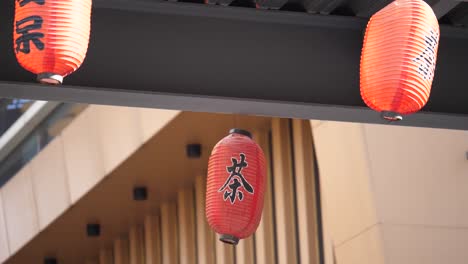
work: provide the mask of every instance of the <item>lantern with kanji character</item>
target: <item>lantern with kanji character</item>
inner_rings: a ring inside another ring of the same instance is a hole
[[[216,233],[220,234],[220,240],[226,243],[236,245],[240,239],[246,238],[254,233],[260,221],[263,208],[263,201],[266,182],[266,167],[264,154],[262,150],[252,139],[250,133],[244,130],[236,129],[231,129],[230,134],[217,143],[212,152],[209,160],[206,199],[206,214],[209,224]]]
[[[42,83],[53,84],[61,84],[64,77],[77,70],[84,60],[87,50],[89,41],[91,9],[92,0],[15,0],[14,43],[14,48],[17,60],[23,68],[37,75],[37,80]]]
[[[418,111],[427,103],[430,93],[435,70],[439,39],[439,28],[438,21],[431,7],[422,0],[395,0],[371,17],[366,30],[361,58],[360,75],[360,83],[361,95],[365,103],[371,108],[382,113],[383,118],[392,121],[401,120],[403,115],[410,114]]]

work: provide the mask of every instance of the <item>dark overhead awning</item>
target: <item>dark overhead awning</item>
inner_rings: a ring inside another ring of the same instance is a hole
[[[128,0],[94,0],[90,46],[85,62],[77,72],[66,78],[63,86],[53,87],[35,84],[35,77],[21,68],[17,63],[13,53],[12,40],[14,1],[1,1],[0,9],[0,96],[35,99],[178,109],[194,111],[225,112],[360,122],[383,123],[378,114],[365,108],[359,93],[359,62],[363,33],[368,15],[390,1],[339,0],[329,1],[308,0],[308,6],[303,2],[287,2],[280,8],[285,10],[259,10],[254,8],[214,6],[205,4]],[[452,8],[446,6],[452,0],[430,1],[441,16],[441,39],[437,68],[431,98],[423,113],[407,117],[400,125],[462,129],[468,129],[468,31],[466,27],[468,3],[457,2]],[[237,0],[232,5],[250,6]],[[305,7],[314,14],[303,12]]]

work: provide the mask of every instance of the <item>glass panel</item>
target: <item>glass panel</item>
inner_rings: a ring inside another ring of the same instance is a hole
[[[0,135],[2,135],[35,101],[24,99],[12,99],[0,98]]]
[[[8,181],[12,177],[27,163],[44,148],[78,115],[88,106],[84,104],[66,103],[62,103],[41,123],[26,137],[24,141],[17,146],[4,160],[0,161],[0,187]],[[12,111],[17,111],[24,112],[30,104],[28,101],[29,105],[25,104],[21,107],[19,107]],[[13,100],[9,103],[12,104]],[[6,117],[9,114],[5,114]],[[19,114],[16,120],[21,114]],[[0,115],[2,115],[1,110]]]

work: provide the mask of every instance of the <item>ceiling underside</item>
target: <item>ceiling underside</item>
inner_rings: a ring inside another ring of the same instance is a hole
[[[375,0],[259,0],[259,9],[249,0],[215,0],[228,6],[206,4],[199,0],[186,0],[193,3],[140,0],[94,0],[91,40],[86,60],[78,71],[65,79],[65,85],[58,87],[48,87],[35,84],[33,75],[25,71],[17,64],[12,47],[13,1],[0,1],[0,96],[104,104],[165,108],[195,111],[221,112],[360,122],[383,123],[379,115],[366,109],[359,92],[359,62],[363,33],[368,17],[391,1]],[[445,0],[430,1],[442,25],[437,69],[430,100],[423,113],[407,117],[400,125],[462,129],[468,129],[468,88],[468,2]]]

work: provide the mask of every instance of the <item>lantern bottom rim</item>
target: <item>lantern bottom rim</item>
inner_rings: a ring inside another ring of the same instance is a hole
[[[37,75],[37,79],[40,83],[44,84],[55,85],[62,84],[63,82],[63,76],[62,76],[58,74],[47,72],[43,73],[41,73]]]
[[[225,243],[233,245],[237,245],[240,239],[232,235],[225,234],[221,234],[219,240]]]
[[[401,121],[403,119],[402,115],[396,112],[392,111],[382,111],[381,113],[381,117],[386,120],[393,122],[396,121]]]

